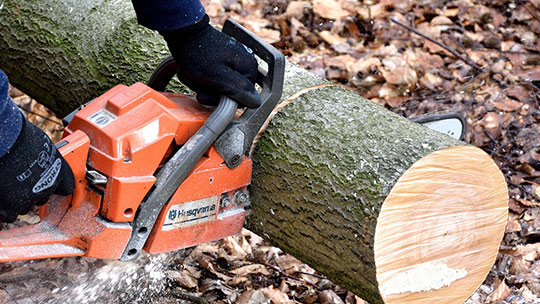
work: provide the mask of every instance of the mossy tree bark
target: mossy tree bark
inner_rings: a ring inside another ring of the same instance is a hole
[[[432,303],[436,297],[440,303],[460,303],[477,288],[493,263],[505,224],[507,195],[504,179],[494,163],[481,151],[404,119],[346,89],[331,84],[288,63],[282,107],[261,137],[254,151],[254,179],[250,190],[253,208],[247,226],[266,239],[303,260],[338,283],[372,303]],[[13,84],[62,116],[119,83],[129,84],[146,80],[155,66],[168,53],[158,34],[138,26],[129,1],[36,1],[5,1],[0,13],[0,68],[5,70]],[[432,277],[444,276],[440,285],[416,279],[421,269],[426,273],[437,271]],[[391,280],[400,278],[400,286]]]
[[[6,72],[11,83],[53,110],[60,116],[64,116],[78,106],[94,98],[119,83],[132,83],[148,79],[153,69],[168,53],[166,46],[158,33],[137,25],[136,18],[130,1],[111,1],[106,0],[90,1],[67,0],[53,1],[9,1],[2,1],[3,7],[0,11],[0,68]]]

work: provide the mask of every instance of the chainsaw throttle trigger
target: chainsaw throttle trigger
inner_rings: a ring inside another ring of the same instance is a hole
[[[237,167],[241,163],[243,155],[248,155],[254,139],[281,98],[284,79],[285,59],[282,54],[269,44],[234,21],[229,19],[225,23],[222,31],[247,47],[266,64],[259,64],[257,83],[261,88],[260,94],[262,102],[261,106],[255,109],[246,109],[240,117],[231,122],[215,142],[214,146],[229,168]],[[147,84],[152,88],[159,91],[163,91],[176,73],[179,66],[171,55],[160,63],[151,76]]]

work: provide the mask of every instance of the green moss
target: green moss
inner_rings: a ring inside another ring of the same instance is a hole
[[[0,66],[9,76],[12,83],[54,111],[61,117],[80,105],[92,99],[119,83],[130,84],[136,81],[146,82],[152,71],[162,59],[169,54],[159,34],[137,25],[134,12],[129,1],[86,1],[64,0],[51,2],[43,1],[7,1],[0,15],[0,49],[3,54],[0,58]]]

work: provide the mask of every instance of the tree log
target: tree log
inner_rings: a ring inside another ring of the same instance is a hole
[[[363,98],[351,91],[329,83],[289,63],[281,108],[262,134],[253,154],[254,164],[253,183],[250,189],[253,211],[246,226],[267,240],[304,261],[342,286],[373,303],[461,303],[479,286],[494,262],[506,223],[508,195],[504,178],[494,162],[481,150],[411,122]],[[7,1],[0,13],[0,67],[6,71],[13,84],[62,116],[117,84],[144,81],[167,52],[158,34],[137,26],[129,1],[27,1]]]

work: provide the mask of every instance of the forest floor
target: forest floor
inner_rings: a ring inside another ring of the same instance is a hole
[[[233,18],[278,48],[292,61],[320,76],[357,90],[360,94],[405,117],[412,118],[434,113],[457,112],[465,116],[468,127],[465,141],[482,149],[492,156],[506,177],[510,194],[510,213],[505,235],[495,264],[485,281],[466,303],[540,303],[540,202],[540,0],[513,0],[402,1],[392,0],[369,1],[327,0],[293,1],[287,0],[203,0],[213,23],[222,24],[226,18]],[[0,265],[0,301],[20,303],[51,303],[66,296],[66,292],[57,283],[29,274],[44,268],[55,274],[75,268],[86,274],[64,275],[62,279],[76,282],[93,277],[94,283],[105,280],[113,285],[105,290],[110,294],[120,294],[123,302],[145,302],[139,295],[151,294],[155,303],[367,303],[318,274],[313,269],[265,242],[259,237],[245,230],[239,235],[153,259],[168,259],[159,270],[148,267],[135,274],[128,266],[119,266],[113,271],[134,279],[151,278],[152,288],[131,291],[109,275],[103,275],[105,262],[79,258],[26,264],[16,263]],[[11,89],[12,96],[29,114],[29,119],[44,128],[55,139],[59,139],[61,127],[51,113],[15,89]],[[47,298],[32,292],[39,279],[40,288],[54,295]],[[93,303],[91,294],[79,290],[88,303]],[[35,222],[35,216],[24,216],[22,221]]]

